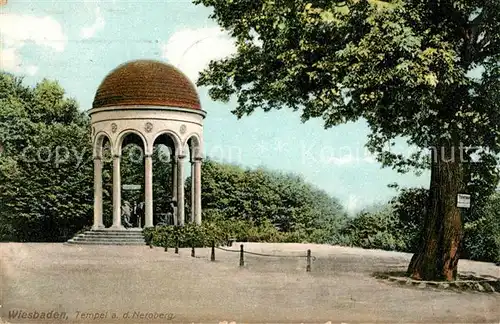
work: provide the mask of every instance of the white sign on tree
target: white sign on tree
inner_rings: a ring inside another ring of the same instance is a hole
[[[458,194],[457,197],[457,207],[462,208],[470,208],[470,195],[468,194]]]

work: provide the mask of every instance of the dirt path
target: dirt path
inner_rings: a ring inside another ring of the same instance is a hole
[[[190,250],[181,250],[179,256],[159,248],[102,246],[98,247],[74,246],[59,244],[25,244],[3,243],[0,247],[1,308],[0,315],[5,322],[42,323],[40,319],[8,319],[17,311],[26,311],[26,316],[51,312],[65,313],[64,319],[49,321],[53,323],[120,323],[219,322],[224,321],[270,323],[320,323],[333,322],[434,323],[438,322],[455,323],[500,323],[500,294],[443,291],[395,286],[375,279],[370,274],[375,271],[404,270],[411,256],[401,253],[316,245],[288,244],[245,244],[245,250],[272,254],[303,255],[309,247],[316,258],[309,274],[305,270],[305,258],[277,258],[246,255],[246,267],[240,270],[238,253],[216,251],[217,262],[209,262],[209,249],[197,249],[197,258],[190,258]],[[459,271],[500,277],[499,267],[492,264],[460,260]],[[95,313],[104,318],[92,319]],[[84,313],[91,313],[86,319]]]

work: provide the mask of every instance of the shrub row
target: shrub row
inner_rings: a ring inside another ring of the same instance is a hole
[[[145,228],[144,233],[147,244],[164,247],[192,247],[210,247],[213,241],[217,245],[226,245],[231,239],[241,242],[258,242],[281,243],[332,243],[327,241],[333,236],[327,230],[321,229],[313,229],[311,230],[299,229],[292,232],[281,232],[276,228],[267,220],[257,225],[250,221],[230,220],[205,221],[201,225],[197,225],[190,223],[183,226],[175,226],[171,225],[159,226],[152,228]]]

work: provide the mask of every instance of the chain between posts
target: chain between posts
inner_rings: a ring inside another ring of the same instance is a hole
[[[307,255],[283,255],[269,254],[259,253],[257,252],[243,251],[243,253],[248,254],[260,256],[272,257],[291,258],[306,258],[309,256]],[[236,252],[241,253],[241,250],[235,250],[225,249],[221,247],[214,247],[217,249],[228,252]],[[312,261],[315,261],[317,257],[311,256]]]
[[[240,253],[240,264],[239,262],[240,267],[244,267],[244,254],[248,254],[253,255],[267,257],[292,258],[306,258],[307,260],[306,272],[311,272],[311,261],[315,261],[317,258],[311,255],[311,251],[309,248],[306,255],[282,255],[261,253],[248,251],[244,251],[244,246],[242,243],[239,250],[227,249],[221,247],[215,246],[215,242],[212,242],[211,247],[211,253],[210,260],[215,262],[215,250],[216,248],[223,251],[228,252],[235,252]],[[195,258],[195,249],[194,244],[191,244],[191,256]],[[178,254],[179,252],[179,243],[177,239],[176,240],[175,249],[175,253]],[[167,251],[168,240],[165,247],[165,251]],[[152,248],[152,244],[150,244],[150,248]]]

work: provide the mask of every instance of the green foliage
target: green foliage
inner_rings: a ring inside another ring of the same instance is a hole
[[[257,224],[250,220],[234,219],[227,219],[218,210],[206,210],[203,215],[204,221],[201,225],[188,224],[183,227],[177,226],[161,226],[145,229],[145,235],[147,242],[159,246],[164,246],[168,242],[168,247],[175,247],[177,241],[180,247],[190,247],[194,244],[197,247],[206,247],[211,246],[212,242],[218,245],[224,245],[230,240],[235,240],[240,242],[297,243],[326,243],[331,238],[330,231],[323,229],[300,229],[290,232],[281,232],[270,221],[266,219]]]
[[[22,80],[6,73],[0,73],[0,141],[4,149],[0,156],[0,233],[0,239],[5,240],[36,241],[57,241],[66,240],[79,229],[90,223],[92,211],[92,191],[93,183],[91,149],[88,118],[80,112],[74,100],[64,98],[64,90],[55,82],[44,80],[32,88],[22,86]]]
[[[500,195],[497,193],[483,198],[472,205],[470,209],[462,209],[462,218],[464,225],[464,239],[462,243],[461,258],[466,258],[475,260],[496,262],[500,257]],[[399,221],[396,228],[402,235],[407,246],[405,251],[414,252],[418,249],[418,245],[421,241],[422,230],[424,223],[424,216],[427,205],[428,190],[421,188],[411,188],[409,189],[402,189],[399,195],[391,202],[394,207],[395,214]]]
[[[462,257],[476,260],[496,262],[500,261],[500,194],[496,194],[491,196],[484,208],[473,211],[474,215],[471,215],[470,220],[465,225],[463,248]]]
[[[172,193],[172,179],[170,159],[170,154],[163,145],[159,146],[156,146],[153,152],[153,168],[154,172],[153,183],[153,195],[154,213],[164,213],[169,207],[169,199]],[[188,196],[186,201],[190,201]],[[185,182],[189,182],[188,178]]]
[[[339,229],[346,214],[337,200],[307,183],[298,176],[260,169],[252,170],[245,170],[237,166],[221,164],[207,159],[202,168],[202,202],[203,210],[220,211],[219,217],[251,221],[258,224],[267,219],[282,232],[290,232],[301,226],[308,228],[328,228]]]
[[[416,253],[421,243],[422,234],[425,214],[428,202],[428,190],[423,188],[404,188],[400,190],[399,195],[392,199],[390,203],[392,205],[395,216],[397,220],[394,231],[398,231],[404,239],[406,246],[404,250],[407,252],[411,252]]]
[[[233,113],[240,118],[258,109],[266,111],[288,107],[295,111],[300,109],[303,122],[311,118],[322,118],[326,128],[364,118],[372,131],[367,146],[383,164],[404,172],[411,167],[428,168],[428,163],[420,153],[407,157],[391,151],[386,145],[400,136],[419,148],[437,147],[445,140],[450,140],[455,146],[459,141],[466,147],[470,147],[466,155],[480,151],[486,160],[494,159],[500,148],[500,39],[497,32],[500,28],[500,2],[496,0],[478,1],[453,0],[441,2],[409,1],[318,1],[300,0],[296,1],[194,0],[194,4],[200,4],[214,9],[210,16],[236,40],[237,52],[232,56],[214,61],[200,75],[197,85],[209,87],[209,94],[214,100],[227,101],[234,95],[237,99],[237,106]],[[480,170],[470,170],[483,178],[495,172],[495,163],[483,163]],[[471,76],[470,72],[479,67],[484,69],[479,78]]]
[[[428,190],[421,188],[408,188],[399,190],[399,195],[394,198],[385,208],[375,211],[368,212],[364,211],[348,222],[341,232],[341,236],[338,240],[338,244],[362,247],[409,252],[416,252],[421,242],[421,238],[424,222],[424,216],[427,204]],[[486,199],[484,204],[473,205],[471,209],[462,211],[464,226],[464,239],[462,243],[461,258],[483,261],[496,262],[500,259],[500,194],[495,194]]]
[[[409,272],[416,278],[437,279],[441,272],[449,278],[456,272],[456,262],[440,262],[447,258],[456,258],[452,248],[461,235],[458,222],[453,221],[458,211],[451,203],[457,193],[466,190],[476,202],[490,195],[498,184],[500,174],[498,166],[500,149],[500,36],[500,0],[466,0],[420,1],[407,0],[367,1],[352,0],[340,1],[305,0],[290,1],[244,0],[194,0],[194,4],[201,4],[212,9],[211,17],[235,39],[237,52],[229,57],[212,61],[197,81],[199,86],[207,86],[212,99],[227,102],[233,95],[238,103],[232,113],[241,118],[259,109],[266,111],[285,108],[301,112],[301,119],[322,118],[325,128],[364,119],[370,130],[366,146],[385,167],[391,167],[399,172],[420,171],[431,168],[431,208],[426,214],[426,241],[422,241],[418,262],[412,263]],[[409,146],[419,148],[419,152],[406,156],[392,150],[395,140],[404,139]],[[438,160],[431,160],[427,149],[459,153],[444,168],[441,154]],[[399,241],[377,236],[377,245],[399,246]],[[359,233],[360,245],[378,234]],[[480,155],[481,163],[466,163],[475,155]],[[445,234],[444,228],[452,228],[457,237]]]
[[[184,226],[159,226],[152,228],[147,228],[144,230],[146,242],[157,246],[180,247],[180,248],[187,247],[210,247],[213,241],[217,245],[225,244],[228,240],[223,240],[223,236],[219,229],[213,226],[213,224],[208,223],[200,225],[196,225],[191,223]]]
[[[349,245],[373,249],[396,250],[406,250],[406,243],[397,228],[398,221],[391,207],[387,206],[386,208],[373,212],[365,212],[363,211],[354,218],[350,220],[346,227],[342,230],[342,234],[349,236]]]

